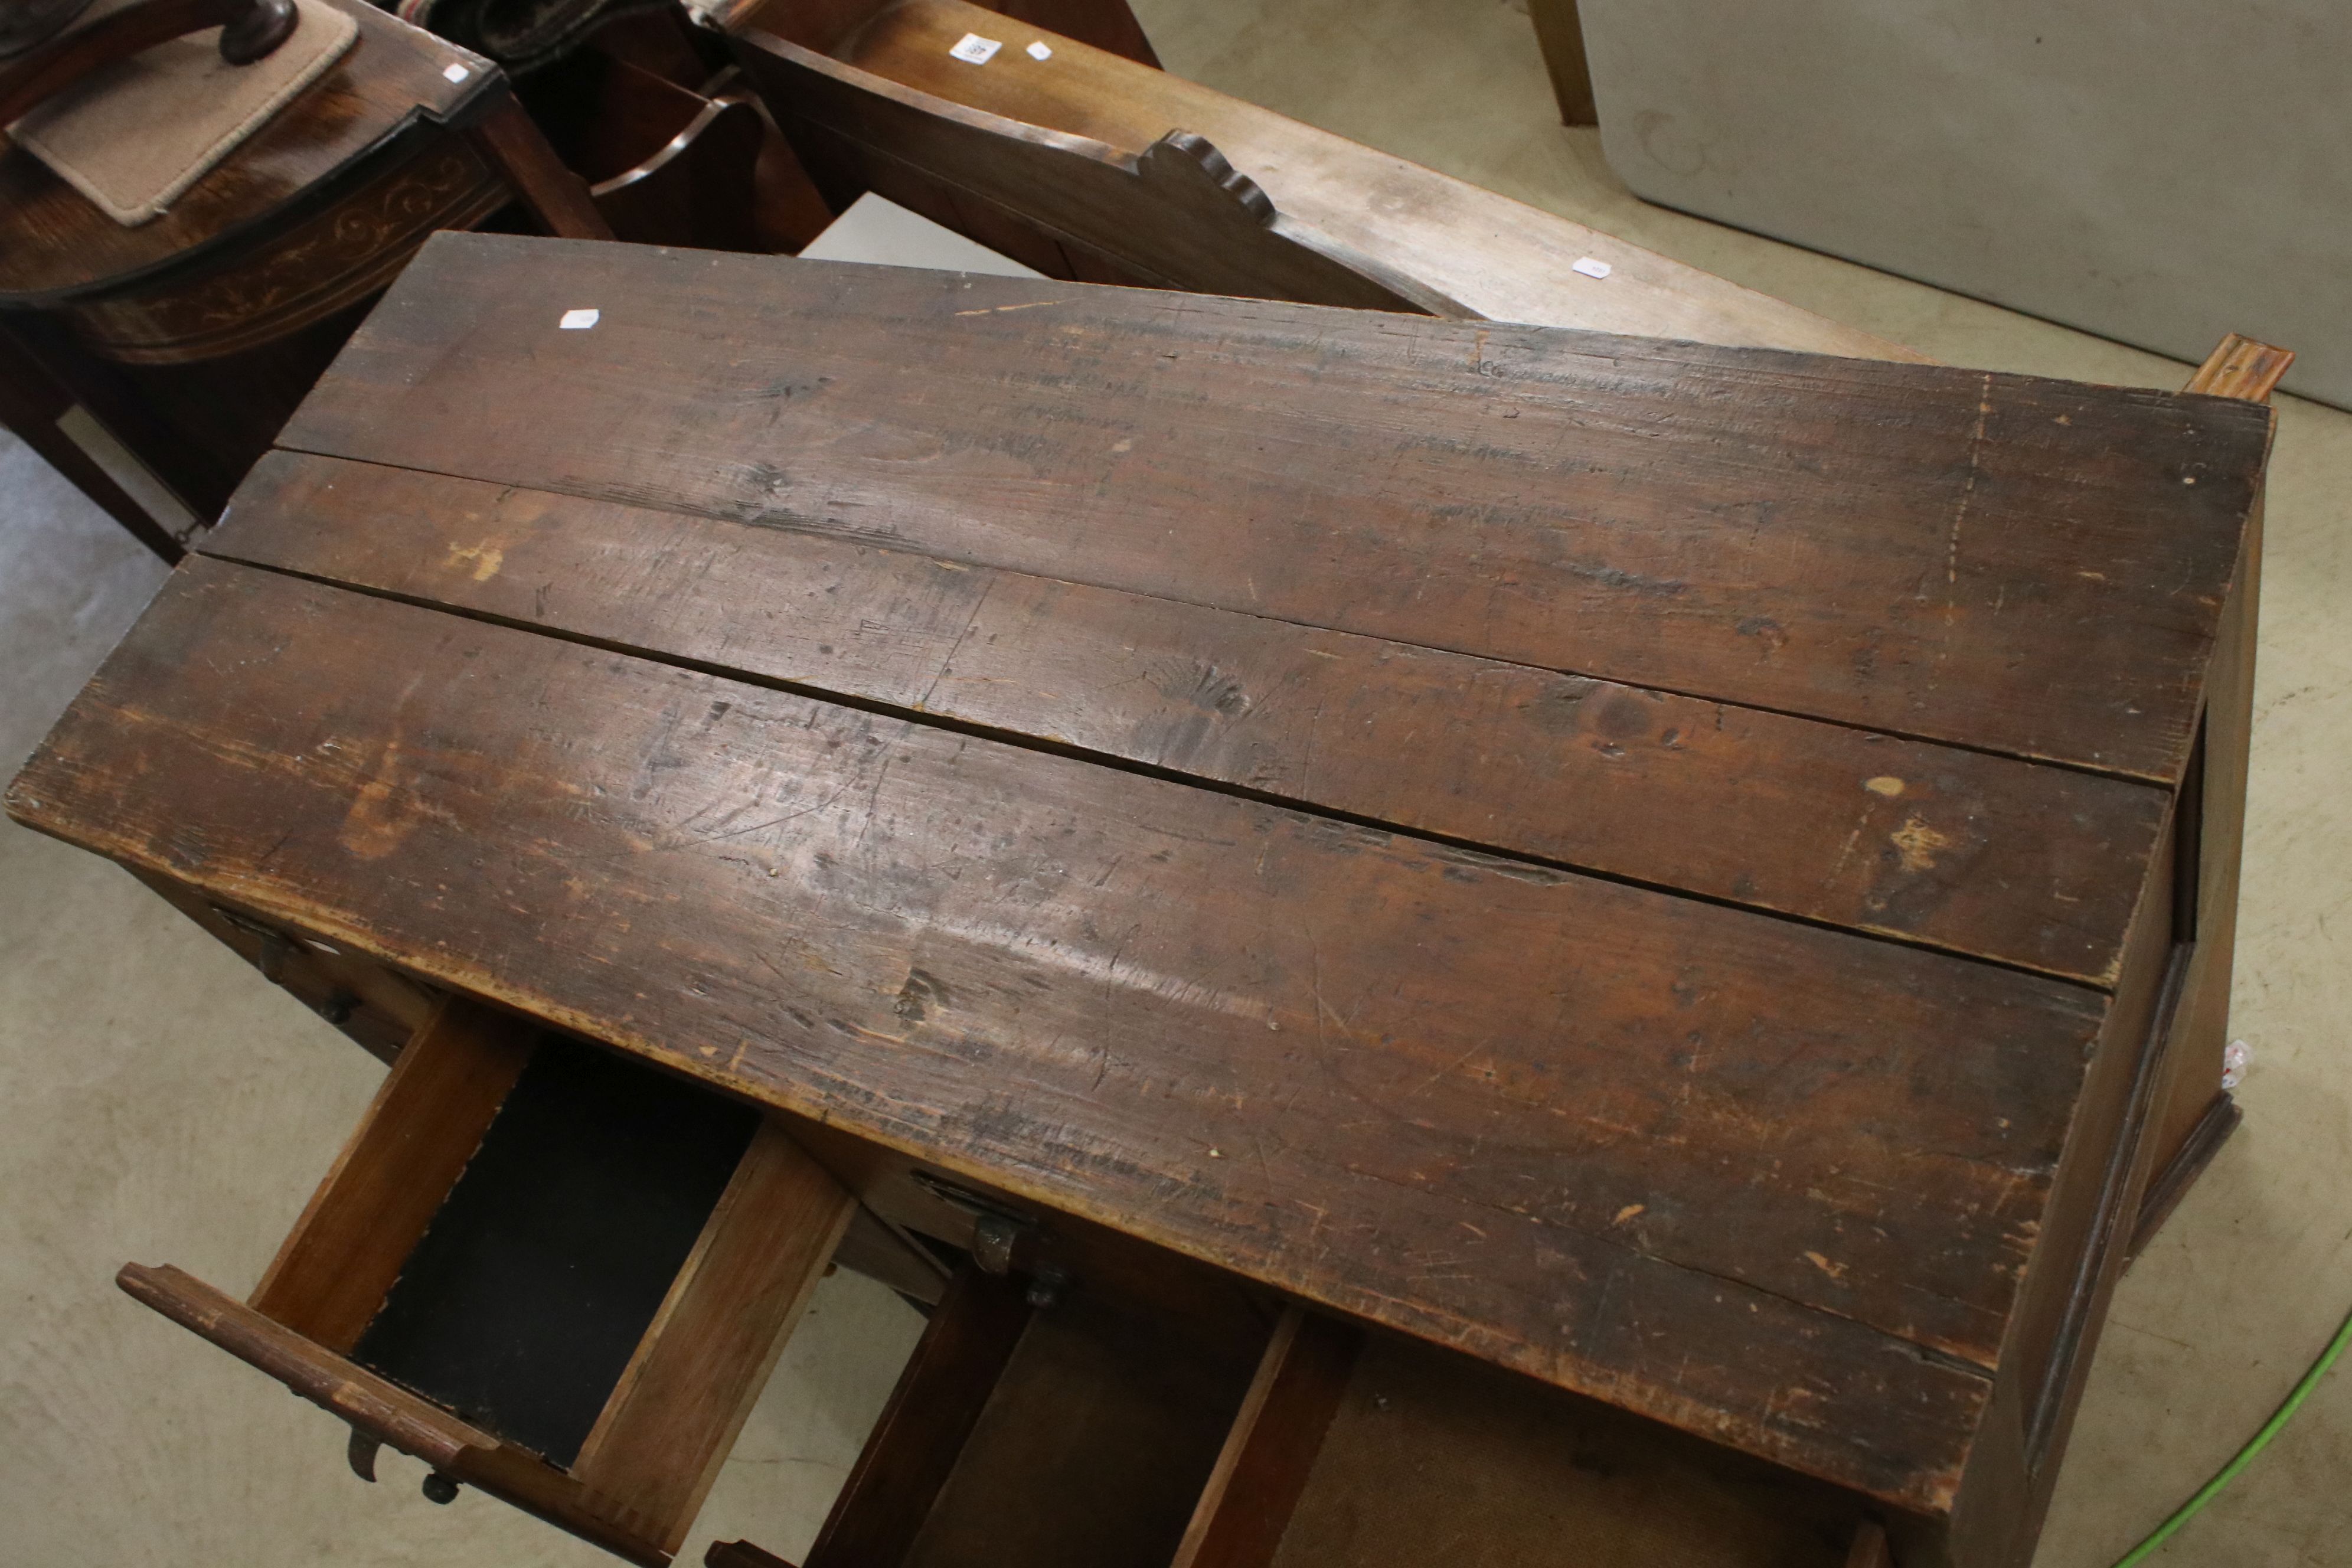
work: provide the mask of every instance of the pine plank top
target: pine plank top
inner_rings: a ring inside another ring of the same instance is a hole
[[[7,796],[21,821],[957,1172],[1927,1513],[1949,1507],[1968,1463],[2138,914],[2150,893],[2267,446],[2268,411],[2235,403],[1943,370],[1116,289],[453,235],[428,247]]]

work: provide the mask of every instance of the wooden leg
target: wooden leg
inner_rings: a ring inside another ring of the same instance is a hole
[[[1032,1311],[1018,1285],[967,1268],[951,1282],[809,1553],[806,1568],[896,1568],[914,1542],[1028,1325]],[[761,1568],[761,1558],[743,1560]]]
[[[1598,117],[1577,0],[1530,0],[1529,11],[1553,88],[1563,124],[1573,126],[1598,125]]]
[[[1848,1554],[1846,1568],[1894,1568],[1885,1529],[1874,1521],[1865,1520],[1858,1527]]]
[[[714,1542],[706,1552],[704,1559],[705,1568],[795,1568],[790,1562],[765,1552],[745,1540],[724,1543]]]
[[[561,237],[609,240],[615,237],[594,204],[586,183],[561,162],[539,128],[509,92],[467,132],[478,151],[500,175],[524,206],[549,234]]]

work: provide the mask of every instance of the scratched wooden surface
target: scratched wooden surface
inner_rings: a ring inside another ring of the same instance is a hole
[[[2171,783],[2185,757],[2216,622],[2267,444],[2270,411],[2241,402],[1952,370],[1062,283],[456,234],[436,239],[281,435],[282,447],[869,542]],[[554,318],[573,306],[603,310],[593,331],[557,331]]]
[[[1227,611],[783,530],[283,451],[265,459],[208,550],[216,554],[1015,734],[1496,849],[2102,983],[2113,976],[2145,859],[2162,826],[2168,795],[2149,785],[1899,739],[1816,721]]]
[[[1971,373],[1155,294],[530,241],[443,237],[404,278],[241,495],[209,558],[185,566],[9,792],[28,824],[1007,1190],[1927,1513],[1952,1506],[1993,1389],[2182,763],[2268,436],[2262,408]]]

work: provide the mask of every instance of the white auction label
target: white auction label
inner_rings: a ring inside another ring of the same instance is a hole
[[[461,83],[467,79],[472,73],[468,68],[461,64],[453,63],[445,68],[443,74],[450,83]]]
[[[1002,47],[1001,42],[967,32],[949,51],[951,56],[961,60],[977,65],[987,63]]]
[[[1571,271],[1598,279],[1608,278],[1613,269],[1611,264],[1589,256],[1580,258],[1571,265]]]
[[[1025,52],[1032,58],[1040,61],[1050,59],[1053,50],[1042,41],[1034,41],[1026,47]]]
[[[560,328],[563,330],[583,330],[594,327],[599,322],[601,313],[598,309],[576,309],[566,311],[560,321]]]

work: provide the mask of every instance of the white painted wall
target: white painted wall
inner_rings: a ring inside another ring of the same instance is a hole
[[[1581,0],[1606,157],[1643,197],[2185,359],[2200,361],[2224,331],[2239,331],[2298,352],[2286,388],[2352,408],[2352,2],[2323,0]]]

